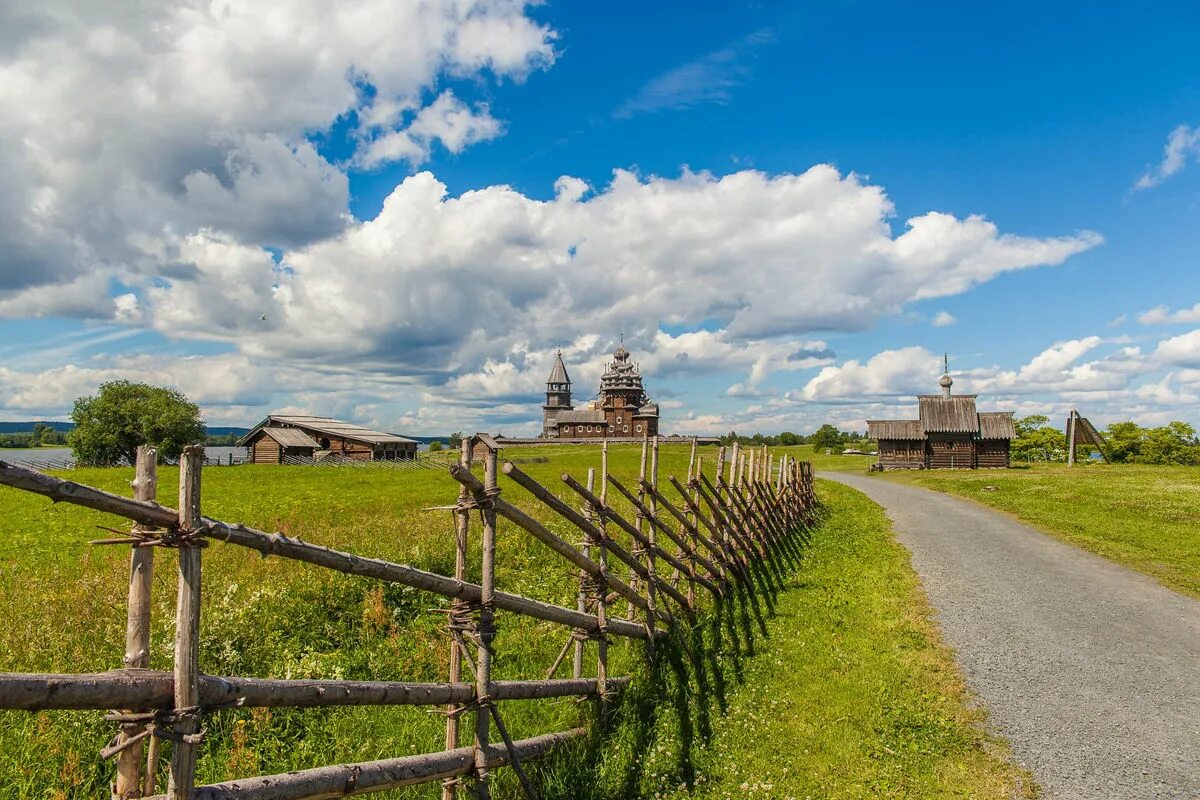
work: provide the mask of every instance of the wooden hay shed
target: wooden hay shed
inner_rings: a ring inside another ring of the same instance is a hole
[[[367,461],[392,460],[410,460],[416,458],[418,441],[327,417],[273,414],[263,420],[238,441],[238,445],[250,449],[250,462],[258,464],[284,464],[291,458],[310,459],[315,462],[348,460]]]

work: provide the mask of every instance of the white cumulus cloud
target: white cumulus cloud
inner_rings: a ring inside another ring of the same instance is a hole
[[[402,156],[415,161],[437,141],[453,152],[499,133],[499,124],[481,104],[469,107],[447,91],[428,101],[444,78],[519,78],[553,61],[555,32],[528,17],[524,0],[226,0],[207,2],[48,0],[0,5],[0,169],[6,184],[0,196],[0,313],[11,314],[2,301],[19,297],[28,313],[94,313],[97,307],[27,292],[38,286],[66,286],[95,273],[120,280],[169,272],[176,266],[162,254],[180,239],[206,229],[254,246],[296,247],[337,234],[347,223],[348,180],[344,171],[317,152],[308,137],[360,116],[371,130],[362,147],[400,130],[420,151]]]

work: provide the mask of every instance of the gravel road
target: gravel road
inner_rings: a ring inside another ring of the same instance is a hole
[[[854,473],[820,473],[822,477],[859,489],[886,509],[900,542],[907,547],[940,623],[945,641],[953,648],[971,689],[988,709],[990,727],[1010,741],[1016,761],[1032,771],[1047,799],[1070,800],[1157,798],[1200,798],[1200,603],[1162,587],[1146,577],[1064,543],[982,506],[943,494]]]

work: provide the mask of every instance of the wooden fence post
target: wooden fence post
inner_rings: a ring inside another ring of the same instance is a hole
[[[201,603],[201,540],[194,532],[201,526],[201,471],[204,455],[203,446],[188,446],[182,453],[179,470],[178,577],[174,666],[174,734],[177,738],[173,745],[168,793],[169,800],[189,800],[193,789],[200,727],[198,647]]]
[[[491,706],[491,663],[492,643],[495,634],[494,623],[496,512],[491,503],[486,503],[482,510],[483,523],[482,527],[481,596],[477,633],[478,641],[476,662],[475,761],[475,795],[478,800],[490,800],[490,777],[487,764],[489,742]],[[490,498],[496,495],[498,484],[497,452],[488,446],[484,464],[484,487]]]
[[[648,575],[647,586],[647,594],[653,609],[656,605],[657,595],[657,566],[655,554],[655,549],[657,545],[656,530],[654,524],[648,524],[645,532],[647,540],[645,551],[645,562]],[[651,445],[650,460],[650,482],[652,486],[657,487],[658,451],[658,438],[656,434],[653,438],[652,443],[648,441],[643,444],[644,453],[647,444]],[[642,529],[643,515],[639,513],[636,518],[636,526],[640,533]],[[645,492],[639,480],[639,498],[644,504]]]
[[[590,599],[589,584],[590,576],[586,571],[581,569],[579,573],[579,588],[577,598],[577,610],[585,614]],[[585,641],[577,631],[574,645],[573,668],[572,676],[577,679],[582,677],[583,671],[585,648]],[[592,545],[591,538],[585,534],[583,545],[583,554],[590,559],[592,555]],[[589,491],[593,491],[595,486],[595,468],[589,468],[587,475],[587,487]],[[595,520],[594,510],[589,506],[585,508],[586,515],[594,524]]]
[[[132,547],[131,552],[124,662],[125,669],[149,668],[151,596],[153,573],[153,547]],[[128,746],[118,754],[116,768],[116,781],[113,791],[114,800],[126,800],[152,793],[152,784],[148,788],[142,779],[143,748],[141,741]],[[143,445],[137,448],[135,478],[132,484],[134,499],[155,502],[157,486],[156,460],[157,452],[155,448]],[[125,742],[142,731],[144,723],[122,723],[117,744]],[[134,525],[135,535],[143,526]]]
[[[454,512],[455,532],[455,557],[454,578],[465,581],[470,519],[469,511],[466,507],[470,496],[465,485],[460,485],[457,507]],[[468,603],[459,599],[453,599],[448,624],[451,634],[449,661],[449,682],[458,683],[462,678],[462,663],[463,651],[462,626],[466,621]],[[448,751],[458,748],[460,708],[451,703],[447,708],[445,746]],[[459,464],[470,470],[473,455],[474,437],[463,437],[460,446]],[[457,794],[458,778],[449,778],[442,783],[442,800],[455,800]]]
[[[596,614],[598,619],[597,648],[598,657],[597,670],[597,691],[603,703],[608,700],[607,627],[607,593],[608,589],[607,556],[604,538],[607,534],[606,521],[601,515],[596,524],[603,535],[595,544],[597,548],[597,561],[601,570],[596,592],[597,602]],[[607,502],[608,449],[607,442],[603,442],[601,453],[601,477],[600,498],[603,505]]]

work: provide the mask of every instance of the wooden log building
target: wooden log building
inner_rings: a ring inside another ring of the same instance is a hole
[[[948,365],[939,382],[942,394],[918,396],[919,420],[868,420],[868,436],[879,443],[878,460],[872,469],[955,469],[1006,468],[1010,466],[1010,444],[1016,435],[1012,412],[977,412],[975,395],[953,395],[951,391],[953,380],[948,374]]]
[[[644,389],[638,365],[630,361],[630,354],[622,344],[617,349],[602,376],[598,398],[577,410],[572,403],[571,382],[559,350],[546,385],[546,401],[543,407],[543,438],[563,440],[594,439],[639,439],[659,435],[659,406],[651,401]]]
[[[411,460],[416,458],[418,441],[326,417],[271,414],[238,441],[237,445],[250,449],[250,462],[258,464],[284,464],[290,458],[311,459],[315,462],[348,460],[363,461],[396,460]]]

